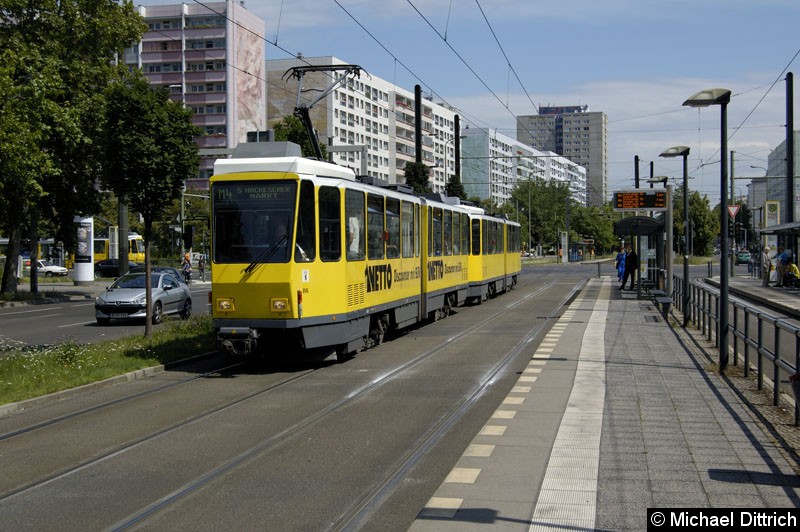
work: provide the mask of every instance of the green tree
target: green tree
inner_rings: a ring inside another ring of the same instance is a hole
[[[419,194],[423,194],[432,192],[429,180],[429,167],[423,163],[409,162],[406,164],[404,172],[406,185],[412,188],[413,191]]]
[[[108,104],[106,108],[103,184],[144,218],[144,230],[147,308],[145,336],[150,337],[152,333],[152,308],[150,288],[150,246],[153,239],[153,223],[162,217],[167,207],[178,197],[186,179],[197,174],[199,161],[198,148],[193,138],[201,133],[191,122],[192,113],[180,104],[170,100],[166,91],[152,89],[145,78],[137,72],[124,81],[111,85],[108,89]]]
[[[558,232],[565,230],[567,218],[567,206],[570,196],[568,185],[563,183],[536,178],[536,179],[520,181],[512,191],[510,203],[518,206],[521,213],[521,239],[529,249],[537,245],[541,245],[546,248],[557,245]]]
[[[146,27],[129,0],[43,0],[35,2],[9,0],[0,3],[0,80],[3,97],[0,103],[0,128],[3,132],[0,142],[0,182],[5,200],[0,228],[10,239],[8,262],[12,267],[5,269],[1,290],[8,292],[16,292],[15,270],[21,237],[25,234],[34,243],[31,250],[35,257],[40,221],[44,221],[55,237],[69,246],[77,239],[73,221],[74,215],[94,213],[98,208],[95,184],[100,172],[98,153],[104,89],[125,68],[114,64],[114,56],[121,56],[125,46],[140,39]],[[36,289],[35,268],[32,272],[32,292]]]
[[[462,182],[460,176],[454,174],[449,178],[445,188],[446,195],[452,197],[457,197],[463,200],[466,200],[466,193]]]
[[[710,255],[714,244],[719,236],[719,205],[713,211],[710,207],[710,202],[707,196],[701,194],[697,191],[692,191],[689,195],[689,216],[692,232],[694,255]]]
[[[301,146],[301,152],[303,157],[314,158],[315,156],[311,141],[300,119],[293,115],[285,117],[279,121],[272,124],[275,134],[275,141],[287,141],[295,143]],[[323,155],[323,159],[327,159],[327,148],[325,144],[320,143],[320,147]]]

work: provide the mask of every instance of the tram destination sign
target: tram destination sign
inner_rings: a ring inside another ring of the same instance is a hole
[[[627,190],[614,192],[614,210],[619,211],[634,211],[638,210],[659,211],[665,211],[667,208],[667,191],[650,189],[640,190]]]

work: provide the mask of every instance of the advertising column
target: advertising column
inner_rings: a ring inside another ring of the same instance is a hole
[[[79,285],[91,283],[94,279],[93,250],[93,217],[82,218],[76,216],[75,221],[77,225],[77,248],[75,257],[74,272],[74,284]]]

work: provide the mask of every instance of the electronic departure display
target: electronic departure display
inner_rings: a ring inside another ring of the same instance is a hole
[[[614,192],[614,210],[630,211],[637,210],[664,211],[667,207],[667,192],[664,190],[656,190],[651,189],[647,190],[640,190],[620,191]]]

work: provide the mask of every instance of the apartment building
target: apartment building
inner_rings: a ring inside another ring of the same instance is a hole
[[[415,134],[415,103],[414,92],[403,89],[362,69],[360,75],[350,78],[311,108],[310,115],[321,144],[326,144],[334,162],[352,168],[357,172],[383,179],[393,184],[404,182],[404,169],[407,163],[416,161]],[[425,98],[422,104],[422,162],[430,167],[431,187],[435,192],[443,192],[448,178],[455,172],[454,123],[455,111]],[[305,66],[339,66],[349,64],[333,56],[313,57],[299,57],[266,61],[266,67],[269,97],[267,113],[270,125],[292,115],[297,102],[298,79],[285,75],[290,68]],[[306,105],[322,90],[330,86],[334,78],[333,72],[308,72],[303,79],[303,92],[301,102]]]
[[[536,149],[557,153],[586,168],[587,180],[588,204],[592,206],[600,206],[610,199],[607,190],[608,177],[607,116],[602,112],[589,112],[587,105],[560,107],[539,107],[539,115],[524,115],[517,117],[517,140]]]
[[[193,123],[203,131],[197,141],[200,149],[201,163],[196,178],[187,180],[187,188],[207,189],[215,160],[231,153],[238,143],[246,140],[247,131],[266,130],[266,92],[264,64],[264,45],[265,25],[264,20],[247,11],[238,1],[229,0],[222,2],[192,3],[146,6],[138,6],[138,11],[150,28],[138,43],[125,50],[126,65],[141,69],[152,85],[168,88],[172,98],[194,111]]]
[[[502,205],[511,198],[511,193],[518,182],[536,178],[561,182],[568,184],[573,201],[587,205],[587,177],[585,168],[567,158],[550,151],[537,150],[519,141],[497,132],[494,128],[468,128],[461,131],[463,136],[461,153],[462,174],[461,179],[468,197],[477,197],[483,199],[490,199],[498,205]]]

